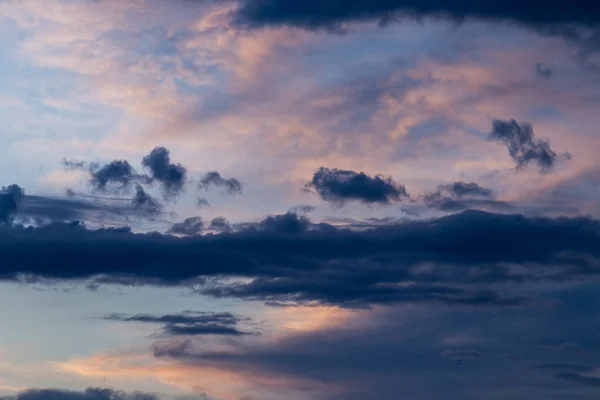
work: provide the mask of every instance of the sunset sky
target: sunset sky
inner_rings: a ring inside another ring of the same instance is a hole
[[[600,3],[590,1],[300,0],[0,0],[0,400],[572,400],[600,398]]]

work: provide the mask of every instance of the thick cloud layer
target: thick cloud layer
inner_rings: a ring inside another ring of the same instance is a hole
[[[599,318],[598,285],[574,285],[568,287],[537,289],[545,301],[528,307],[467,309],[455,307],[416,306],[375,308],[369,312],[354,313],[342,321],[313,331],[296,332],[272,341],[245,342],[226,350],[215,351],[194,340],[185,343],[157,342],[153,346],[155,355],[163,361],[205,366],[229,372],[248,373],[265,379],[313,383],[320,396],[310,397],[330,400],[397,399],[399,393],[412,400],[425,400],[441,398],[453,400],[473,399],[512,398],[520,400],[573,399],[592,400],[598,397],[597,375],[600,370],[600,345],[596,337]],[[329,387],[337,390],[328,392]]]
[[[541,173],[548,173],[553,170],[559,156],[550,148],[550,144],[548,140],[536,139],[531,125],[526,123],[519,124],[517,121],[513,120],[508,121],[494,120],[492,130],[489,135],[489,139],[501,143],[508,149],[510,157],[515,161],[517,169],[521,169],[531,163],[537,164]],[[559,157],[566,158],[570,158],[569,153],[564,153]]]
[[[1,397],[2,400],[157,400],[160,398],[154,394],[139,392],[128,393],[112,389],[102,388],[88,388],[83,391],[77,391],[53,389],[32,389],[20,392],[12,396]]]
[[[8,281],[24,276],[60,280],[75,280],[95,278],[96,282],[112,282],[178,285],[194,282],[205,282],[198,292],[219,297],[236,297],[278,302],[337,304],[352,307],[403,302],[439,302],[451,304],[517,304],[523,300],[520,296],[504,295],[497,285],[544,281],[560,282],[576,279],[590,279],[600,273],[600,221],[588,218],[536,218],[471,211],[429,221],[416,221],[385,225],[359,232],[323,224],[307,226],[306,220],[288,215],[267,218],[259,224],[234,233],[179,238],[157,233],[133,234],[127,229],[86,230],[82,225],[56,223],[38,228],[0,227],[1,278]],[[228,283],[206,278],[251,277],[247,282]]]
[[[475,0],[467,0],[459,2],[450,2],[438,0],[417,1],[413,0],[357,0],[353,1],[315,0],[298,1],[294,0],[245,0],[237,15],[238,23],[252,26],[285,25],[311,29],[336,27],[346,22],[372,20],[384,22],[400,17],[416,18],[431,17],[447,17],[454,20],[479,19],[498,21],[508,20],[531,26],[543,26],[551,24],[600,24],[600,7],[597,3],[581,0],[570,2],[559,0],[542,1],[532,0],[517,2],[502,0],[491,2],[483,2]]]
[[[307,189],[314,188],[320,197],[324,200],[338,205],[342,205],[347,201],[356,201],[366,204],[388,204],[400,201],[409,197],[408,193],[405,186],[395,182],[391,177],[386,177],[379,175],[372,177],[362,172],[358,172],[347,170],[333,169],[321,167],[315,173],[311,181],[306,186]]]
[[[198,184],[198,189],[203,189],[208,190],[209,187],[212,186],[222,187],[226,193],[231,194],[241,194],[243,189],[242,184],[238,180],[234,178],[226,179],[221,176],[219,172],[215,171],[210,171],[204,175]]]
[[[247,335],[252,333],[238,329],[238,325],[242,319],[228,312],[211,313],[187,311],[179,314],[170,314],[157,316],[145,314],[140,314],[132,316],[128,316],[120,314],[112,314],[105,317],[107,320],[153,324],[158,324],[163,325],[162,330],[163,334],[170,336],[216,335],[235,336]]]

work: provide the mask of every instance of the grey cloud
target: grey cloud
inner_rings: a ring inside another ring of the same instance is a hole
[[[216,217],[211,220],[209,227],[209,229],[213,230],[217,232],[229,232],[233,230],[233,229],[229,221],[224,217]]]
[[[315,189],[318,195],[324,200],[338,205],[342,205],[347,201],[356,201],[366,204],[388,204],[400,201],[409,197],[406,187],[396,182],[390,177],[386,177],[379,175],[372,177],[362,172],[358,172],[347,170],[333,169],[321,167],[314,174],[313,179],[304,187],[307,189]]]
[[[504,145],[508,149],[510,157],[515,161],[517,169],[521,169],[532,162],[537,164],[541,173],[548,173],[552,171],[558,159],[559,155],[550,148],[550,144],[548,140],[536,139],[531,125],[526,123],[519,124],[516,120],[507,121],[497,120],[493,120],[493,125],[492,130],[489,135],[489,140],[496,141]],[[566,159],[570,158],[569,153],[564,153],[559,156]]]
[[[316,397],[330,400],[375,398],[386,400],[397,399],[400,391],[408,398],[418,400],[445,398],[452,400],[502,398],[508,395],[519,400],[567,400],[575,397],[586,400],[597,399],[597,378],[592,374],[600,363],[600,349],[597,339],[597,290],[597,283],[580,294],[582,288],[575,284],[567,289],[548,289],[541,292],[549,299],[564,300],[554,307],[538,306],[517,308],[482,308],[474,310],[426,305],[407,307],[381,308],[351,315],[341,322],[313,331],[292,333],[269,342],[260,341],[244,343],[225,351],[213,351],[194,341],[183,343],[154,343],[154,355],[162,360],[209,366],[227,371],[255,374],[266,378],[318,383]],[[549,348],[547,343],[573,343],[587,349],[586,353],[574,353],[559,347]],[[324,387],[340,388],[338,392],[317,391]]]
[[[77,391],[62,389],[31,389],[19,392],[15,395],[0,397],[3,400],[159,400],[158,396],[154,394],[141,392],[135,392],[129,393],[112,389],[102,388],[88,388],[83,391]]]
[[[538,0],[517,3],[506,0],[502,0],[490,3],[484,3],[473,0],[450,3],[437,0],[431,0],[418,2],[413,0],[358,0],[350,2],[341,2],[333,0],[316,1],[310,0],[299,2],[292,0],[245,0],[235,17],[236,23],[245,26],[257,27],[262,26],[294,26],[306,29],[328,29],[340,31],[340,26],[346,22],[365,21],[378,21],[382,25],[401,18],[421,19],[428,17],[446,18],[457,21],[476,19],[501,22],[510,21],[536,28],[569,28],[572,24],[595,25],[600,24],[600,6],[581,0],[568,3],[556,0],[542,2]]]
[[[115,321],[132,322],[163,325],[162,330],[165,335],[170,336],[214,335],[239,336],[253,334],[237,328],[240,322],[248,321],[228,312],[211,313],[187,311],[179,314],[169,314],[156,316],[147,314],[139,314],[131,316],[127,316],[122,314],[110,314],[103,319]]]
[[[12,216],[16,213],[25,195],[24,190],[19,186],[14,184],[8,185],[10,186],[0,188],[0,223],[4,222],[8,222]]]
[[[468,209],[479,209],[495,211],[509,211],[514,209],[514,206],[506,202],[495,200],[494,195],[492,190],[481,186],[473,182],[456,182],[445,184],[438,186],[437,190],[426,194],[422,199],[427,207],[436,209],[447,212],[455,212]]]
[[[179,195],[184,189],[187,182],[187,169],[180,164],[175,164],[171,162],[169,150],[163,147],[156,147],[147,155],[142,159],[142,165],[148,169],[150,173],[150,177],[154,180],[159,182],[162,186],[165,198],[173,198]]]
[[[290,213],[266,218],[261,222],[242,227],[233,232],[179,238],[158,233],[134,234],[127,229],[106,229],[90,230],[78,224],[53,223],[39,228],[16,226],[0,226],[1,279],[9,280],[33,277],[55,281],[91,280],[98,283],[127,283],[165,285],[186,285],[193,282],[203,284],[197,292],[213,296],[245,298],[270,302],[335,304],[347,307],[363,307],[375,304],[412,303],[428,302],[469,305],[518,305],[527,299],[499,290],[505,286],[515,287],[530,282],[561,282],[594,278],[600,274],[600,222],[590,218],[534,218],[469,211],[460,214],[424,221],[410,221],[386,224],[359,231],[312,223],[308,219]],[[246,281],[234,282],[220,280],[229,277],[247,277]]]
[[[198,184],[198,188],[208,190],[209,186],[214,186],[221,187],[225,189],[226,193],[231,194],[241,194],[243,187],[241,183],[235,178],[226,179],[221,176],[219,172],[215,171],[210,171],[204,175]]]
[[[142,174],[138,174],[128,161],[124,160],[114,160],[107,164],[101,166],[97,163],[87,163],[82,161],[78,161],[63,159],[62,161],[63,167],[67,170],[83,170],[89,172],[89,184],[94,191],[103,192],[115,192],[119,193],[128,192],[131,188],[133,184],[140,183],[149,183],[150,178]]]
[[[542,64],[540,63],[536,63],[534,72],[539,76],[543,78],[548,79],[552,77],[554,72],[552,69],[548,68],[544,68]]]
[[[162,213],[163,207],[161,203],[157,200],[147,193],[141,185],[136,185],[136,191],[134,196],[132,200],[132,205],[133,209],[149,216],[153,216],[158,215]]]
[[[210,204],[208,200],[204,198],[198,197],[197,196],[196,203],[197,207],[206,207],[210,206]]]
[[[173,234],[191,236],[198,235],[202,233],[204,229],[204,222],[200,216],[186,218],[184,221],[173,224],[169,229],[167,233]]]

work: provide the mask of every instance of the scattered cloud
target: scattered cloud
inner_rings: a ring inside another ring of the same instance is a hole
[[[395,182],[391,177],[386,177],[379,175],[372,177],[363,172],[359,172],[321,167],[314,174],[313,179],[304,187],[307,189],[315,189],[318,195],[324,200],[340,206],[349,201],[357,201],[367,205],[378,204],[388,204],[410,198],[405,186]]]
[[[131,316],[127,316],[122,314],[111,314],[105,317],[106,320],[152,324],[163,324],[162,331],[165,336],[184,336],[207,335],[241,336],[250,334],[252,333],[240,330],[237,327],[240,322],[247,321],[228,312],[220,312],[212,313],[187,311],[179,314],[170,314],[157,316],[145,314],[139,314]]]
[[[218,171],[212,171],[205,174],[198,184],[198,189],[203,189],[207,190],[211,186],[215,186],[224,188],[225,192],[229,194],[241,194],[243,189],[242,185],[238,180],[234,178],[226,179],[222,177]]]
[[[541,173],[547,173],[552,172],[559,157],[551,148],[548,140],[536,139],[531,125],[526,123],[519,123],[514,120],[507,121],[497,120],[493,120],[493,125],[492,130],[489,135],[489,140],[496,141],[507,147],[510,157],[515,161],[517,169],[521,169],[533,162],[537,164]],[[570,154],[564,153],[559,156],[569,160]]]
[[[187,182],[187,169],[180,164],[171,163],[169,150],[163,147],[156,147],[147,155],[142,159],[142,165],[148,169],[152,180],[157,181],[162,185],[163,191],[165,198],[174,198],[181,194]]]

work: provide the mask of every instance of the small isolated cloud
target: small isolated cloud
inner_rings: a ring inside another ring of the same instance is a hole
[[[455,211],[459,211],[472,208],[477,209],[489,209],[499,211],[505,211],[514,208],[508,203],[495,200],[492,189],[483,187],[476,183],[472,182],[459,182],[461,181],[438,186],[437,190],[426,194],[423,199],[424,202],[427,207],[450,212]]]
[[[0,223],[5,223],[9,221],[12,216],[16,213],[22,201],[25,196],[24,190],[19,186],[15,184],[12,184],[6,187],[2,187],[0,190]]]
[[[357,201],[367,205],[378,204],[389,204],[394,202],[398,202],[409,197],[406,187],[396,182],[390,177],[386,177],[379,175],[372,177],[363,172],[359,172],[321,167],[315,173],[311,181],[305,185],[305,189],[315,189],[317,193],[323,200],[340,206],[349,201]]]
[[[234,178],[226,179],[221,176],[219,172],[215,171],[210,171],[204,175],[198,184],[198,189],[203,189],[207,190],[211,185],[224,188],[226,193],[231,194],[241,194],[243,189],[242,184],[238,180]]]
[[[187,169],[180,164],[171,163],[169,150],[163,147],[156,147],[147,155],[142,159],[142,165],[148,169],[151,177],[154,181],[158,181],[162,186],[165,198],[172,198],[178,196],[184,189],[187,179]]]
[[[546,68],[540,63],[536,63],[535,68],[535,73],[539,76],[543,78],[548,79],[552,77],[554,72],[551,68]]]
[[[548,173],[553,171],[559,155],[551,149],[549,140],[536,139],[531,125],[527,123],[519,123],[513,119],[509,121],[493,120],[492,130],[488,136],[489,140],[495,141],[504,145],[508,149],[510,157],[515,161],[518,171],[531,163],[537,164],[541,173]],[[560,155],[560,157],[567,159],[571,157],[567,152]]]
[[[105,317],[104,319],[116,321],[145,323],[150,324],[158,324],[163,325],[162,330],[163,334],[170,336],[215,335],[235,336],[248,335],[253,333],[238,329],[239,322],[248,321],[228,312],[198,312],[186,311],[182,313],[162,315],[158,316],[146,314],[139,314],[132,316],[128,316],[121,314],[112,314]]]
[[[201,234],[204,228],[204,222],[201,217],[195,216],[197,217],[190,217],[185,219],[184,221],[173,224],[167,232],[171,234],[178,235],[192,236]]]
[[[199,197],[197,197],[196,202],[196,206],[200,208],[202,207],[206,207],[210,206],[210,205],[209,201],[205,198]]]

